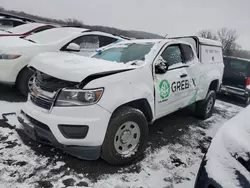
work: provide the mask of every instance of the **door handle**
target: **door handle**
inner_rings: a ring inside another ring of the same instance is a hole
[[[180,79],[181,78],[187,77],[187,74],[184,74],[180,75]]]

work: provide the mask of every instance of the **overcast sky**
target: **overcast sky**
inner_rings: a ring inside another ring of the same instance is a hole
[[[202,29],[211,29],[215,30],[222,27],[227,27],[236,29],[240,37],[238,41],[243,48],[250,50],[250,0],[167,0],[0,0],[0,5],[7,9],[19,10],[38,15],[48,17],[61,19],[68,18],[74,18],[81,19],[85,24],[110,26],[125,29],[129,29],[146,31],[164,35],[167,33],[171,36],[195,34]]]

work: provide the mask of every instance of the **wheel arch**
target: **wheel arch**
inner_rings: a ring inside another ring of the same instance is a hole
[[[213,90],[217,92],[219,91],[219,79],[216,79],[212,81],[211,82],[209,86],[209,90]]]
[[[123,104],[119,106],[113,111],[112,116],[121,108],[125,106],[135,108],[141,111],[145,116],[148,122],[152,122],[153,118],[153,112],[149,103],[147,99],[145,98],[140,98],[142,99],[137,99]]]
[[[26,66],[22,67],[18,73],[16,77],[15,83],[17,84],[18,81],[20,76],[21,76],[22,72],[27,68],[27,64]]]
[[[17,82],[19,78],[20,77],[22,72],[27,68],[34,71],[35,69],[32,67],[28,67],[28,65],[27,65],[23,67],[22,67],[20,71],[18,73],[16,77],[15,83],[17,84]]]

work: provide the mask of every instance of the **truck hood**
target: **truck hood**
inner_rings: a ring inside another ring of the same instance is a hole
[[[28,67],[32,67],[42,72],[59,79],[75,82],[80,82],[84,79],[90,75],[99,73],[112,72],[118,71],[117,72],[133,69],[135,68],[135,66],[123,64],[123,63],[112,62],[104,60],[87,57],[82,56],[71,53],[63,52],[46,52],[48,53],[43,53],[33,58]]]

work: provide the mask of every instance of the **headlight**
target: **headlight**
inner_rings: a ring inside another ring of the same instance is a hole
[[[102,95],[104,90],[103,88],[100,88],[98,89],[83,90],[79,89],[64,89],[60,92],[56,102],[55,105],[56,106],[82,106],[91,105],[97,103],[100,99]]]
[[[20,57],[22,55],[10,54],[0,54],[0,59],[10,60],[11,59],[16,59]]]

